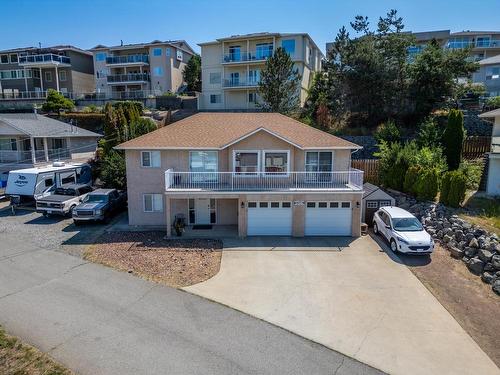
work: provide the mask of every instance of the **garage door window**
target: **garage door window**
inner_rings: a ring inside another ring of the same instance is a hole
[[[318,205],[319,208],[327,208],[328,206],[327,202],[319,202]]]
[[[341,207],[344,208],[349,208],[351,207],[350,202],[342,202]]]
[[[278,202],[271,202],[271,208],[278,208],[280,207],[280,203]]]
[[[378,202],[376,201],[368,201],[367,204],[367,208],[378,208]]]
[[[330,202],[330,208],[339,208],[339,202]]]
[[[248,202],[248,208],[256,208],[257,206],[257,202]]]
[[[307,208],[315,208],[316,206],[316,202],[307,202]]]
[[[391,206],[391,202],[389,201],[380,201],[380,207],[389,206]]]
[[[282,207],[285,208],[290,208],[291,206],[291,202],[282,202]]]
[[[262,208],[267,208],[268,206],[268,202],[259,202],[259,207]]]

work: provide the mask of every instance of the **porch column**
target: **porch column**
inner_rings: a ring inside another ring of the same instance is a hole
[[[167,237],[171,237],[171,200],[166,194],[165,197],[165,208],[167,232]]]
[[[25,91],[28,92],[28,88],[27,75],[27,71],[25,67],[24,70],[24,75],[25,87]],[[27,93],[26,95],[28,95]]]
[[[241,238],[245,238],[247,235],[247,213],[246,200],[246,196],[240,196],[238,199],[238,236]]]
[[[44,91],[43,82],[42,68],[40,67],[39,66],[40,82],[41,89],[42,93]]]
[[[46,137],[43,138],[43,142],[45,157],[45,159],[48,163],[49,159],[48,146],[48,142]]]
[[[56,82],[56,87],[58,92],[60,91],[59,87],[59,83],[58,68],[56,64],[55,68]]]
[[[35,145],[34,138],[32,137],[30,137],[30,141],[31,153],[32,163],[35,164],[36,164],[36,160]]]

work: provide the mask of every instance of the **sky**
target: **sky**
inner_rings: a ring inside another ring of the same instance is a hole
[[[0,15],[0,50],[5,49],[41,45],[46,47],[61,44],[70,44],[87,50],[99,44],[110,45],[119,45],[122,39],[124,44],[149,42],[157,39],[162,40],[184,39],[199,53],[198,43],[205,42],[231,35],[266,31],[273,32],[308,32],[323,52],[326,42],[333,40],[339,28],[350,23],[357,14],[368,16],[375,28],[378,18],[391,9],[397,9],[408,31],[449,30],[453,31],[472,30],[500,30],[500,0],[301,0],[176,0],[0,0],[1,9],[15,10]]]

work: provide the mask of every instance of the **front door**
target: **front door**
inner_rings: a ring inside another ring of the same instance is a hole
[[[210,224],[210,199],[195,199],[195,214],[196,212],[195,220],[195,224]]]

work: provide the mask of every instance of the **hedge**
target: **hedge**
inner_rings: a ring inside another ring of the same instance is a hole
[[[432,169],[420,170],[418,174],[417,180],[415,186],[415,190],[417,198],[423,200],[434,200],[439,190],[439,171],[433,167]]]
[[[467,179],[465,175],[459,171],[450,171],[445,173],[442,179],[441,189],[440,200],[443,204],[453,207],[459,207],[465,198]]]
[[[421,167],[418,165],[413,166],[409,167],[405,175],[404,180],[403,187],[405,192],[414,195],[416,194],[416,185],[418,177],[421,171]]]
[[[100,113],[78,113],[65,113],[55,118],[68,123],[72,120],[74,125],[87,130],[102,134],[103,130],[104,114]]]

